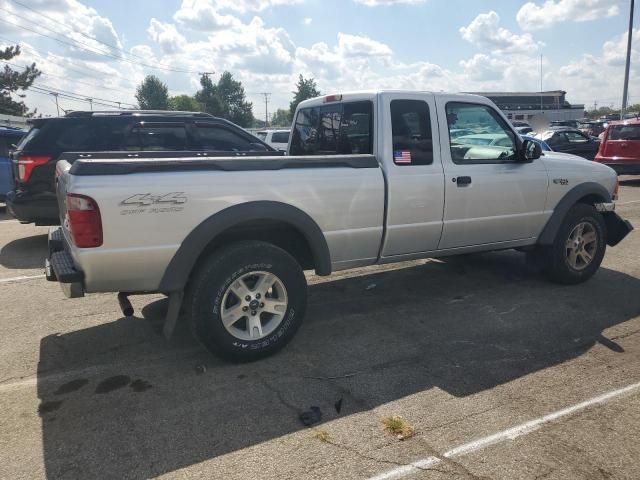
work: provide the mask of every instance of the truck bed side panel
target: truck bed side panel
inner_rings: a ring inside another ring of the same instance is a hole
[[[73,249],[74,258],[84,272],[87,291],[153,291],[157,289],[165,269],[186,235],[207,218],[229,207],[251,201],[270,200],[294,206],[306,213],[316,222],[325,235],[331,255],[332,267],[336,270],[354,265],[375,262],[381,241],[384,204],[384,182],[380,168],[297,168],[277,170],[219,171],[184,171],[115,175],[81,176],[69,175],[68,191],[90,196],[98,203],[102,217],[104,236],[103,246],[92,249]]]

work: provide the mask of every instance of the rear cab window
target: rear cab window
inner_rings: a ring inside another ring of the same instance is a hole
[[[323,155],[346,154],[371,154],[373,150],[373,105],[371,101],[352,101],[299,109],[291,133],[290,155]]]
[[[288,143],[290,134],[290,132],[274,132],[272,135],[271,141],[274,143]]]

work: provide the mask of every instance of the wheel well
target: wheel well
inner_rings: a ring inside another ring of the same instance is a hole
[[[220,233],[207,245],[197,260],[196,265],[206,256],[221,247],[237,241],[255,240],[267,242],[275,245],[286,251],[296,259],[303,269],[315,269],[316,263],[310,246],[305,236],[297,229],[288,223],[281,221],[265,219],[241,223],[230,228]]]
[[[593,205],[597,203],[601,203],[605,201],[605,200],[602,196],[598,194],[592,193],[580,198],[576,203],[582,203],[586,204]]]

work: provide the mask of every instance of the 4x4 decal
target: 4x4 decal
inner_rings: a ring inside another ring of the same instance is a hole
[[[187,202],[187,198],[183,192],[174,192],[166,194],[154,195],[150,193],[142,194],[136,194],[120,202],[120,205],[126,205],[149,206],[155,204],[183,204]]]
[[[187,197],[184,192],[171,192],[164,194],[154,194],[150,193],[138,194],[133,195],[121,201],[119,205],[123,207],[129,207],[120,211],[120,215],[128,215],[151,214],[180,212],[185,208],[181,206],[187,202]]]

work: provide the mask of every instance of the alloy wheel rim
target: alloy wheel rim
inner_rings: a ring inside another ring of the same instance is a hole
[[[263,271],[253,271],[239,277],[230,284],[223,297],[221,307],[221,317],[224,328],[234,337],[244,341],[254,341],[262,339],[271,334],[281,323],[284,318],[288,305],[287,291],[282,281],[274,273]]]
[[[594,226],[588,222],[581,222],[573,228],[565,244],[566,258],[569,266],[578,271],[583,270],[591,264],[596,254],[598,243],[598,237]]]

